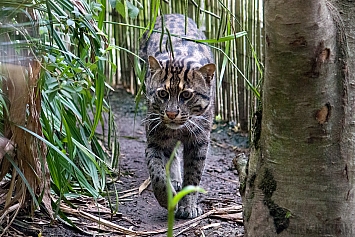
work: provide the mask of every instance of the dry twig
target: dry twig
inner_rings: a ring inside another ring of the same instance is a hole
[[[101,230],[107,230],[109,229],[111,233],[122,234],[133,236],[144,236],[158,234],[167,233],[167,228],[157,230],[153,231],[135,231],[119,225],[81,210],[77,210],[69,207],[63,204],[61,206],[61,210],[67,213],[81,217],[97,223],[102,226]],[[200,216],[196,218],[174,226],[174,230],[189,226],[189,227],[184,229],[183,232],[197,225],[201,220],[210,216],[218,217],[227,215],[233,213],[242,212],[242,205],[237,205],[225,208],[219,208],[211,210]]]

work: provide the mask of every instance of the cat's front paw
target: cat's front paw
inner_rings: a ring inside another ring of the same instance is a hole
[[[204,213],[203,212],[201,208],[196,204],[197,205],[193,205],[181,206],[179,205],[177,210],[175,214],[175,215],[177,218],[186,219],[191,219],[199,216]]]
[[[175,180],[171,180],[171,184],[173,188],[175,191],[174,195],[176,195],[177,192],[181,191],[182,187],[182,185],[180,181]]]

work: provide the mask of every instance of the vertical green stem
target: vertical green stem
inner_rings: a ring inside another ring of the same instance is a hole
[[[170,156],[169,160],[167,163],[166,167],[167,185],[168,206],[168,232],[167,236],[170,237],[174,236],[173,235],[174,217],[175,204],[173,202],[173,194],[170,183],[170,170],[171,164],[179,147],[181,143],[182,142],[178,141],[171,155]]]

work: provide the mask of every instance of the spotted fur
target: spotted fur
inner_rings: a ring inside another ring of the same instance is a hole
[[[172,36],[170,44],[168,36],[164,35],[160,48],[161,33],[153,32],[148,40],[146,34],[142,39],[141,56],[147,60],[149,65],[146,76],[145,84],[148,110],[145,122],[147,140],[146,159],[155,196],[161,206],[167,207],[167,203],[165,166],[177,142],[181,141],[183,146],[182,157],[182,163],[179,157],[175,158],[171,167],[171,184],[174,194],[187,185],[199,185],[203,171],[209,145],[211,128],[214,114],[214,93],[215,87],[214,74],[216,68],[210,48],[206,45]],[[205,39],[204,35],[192,20],[188,19],[187,29],[185,34],[185,16],[176,14],[164,16],[165,28],[172,34],[194,39]],[[186,196],[180,201],[176,213],[176,217],[187,218],[193,218],[203,213],[197,202],[197,192]],[[153,30],[162,32],[162,20],[159,16]],[[181,172],[180,162],[183,164],[183,172]],[[169,45],[174,46],[172,51]]]

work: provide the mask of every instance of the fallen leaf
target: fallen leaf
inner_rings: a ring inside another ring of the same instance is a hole
[[[140,195],[150,184],[151,182],[150,178],[149,178],[145,180],[140,186],[138,190],[138,194]]]
[[[243,216],[242,212],[237,213],[223,214],[214,214],[210,216],[213,217],[227,220],[234,221],[240,223],[244,222],[243,221]]]
[[[202,227],[200,228],[205,230],[210,228],[217,227],[221,225],[221,223],[212,223],[210,224]]]

